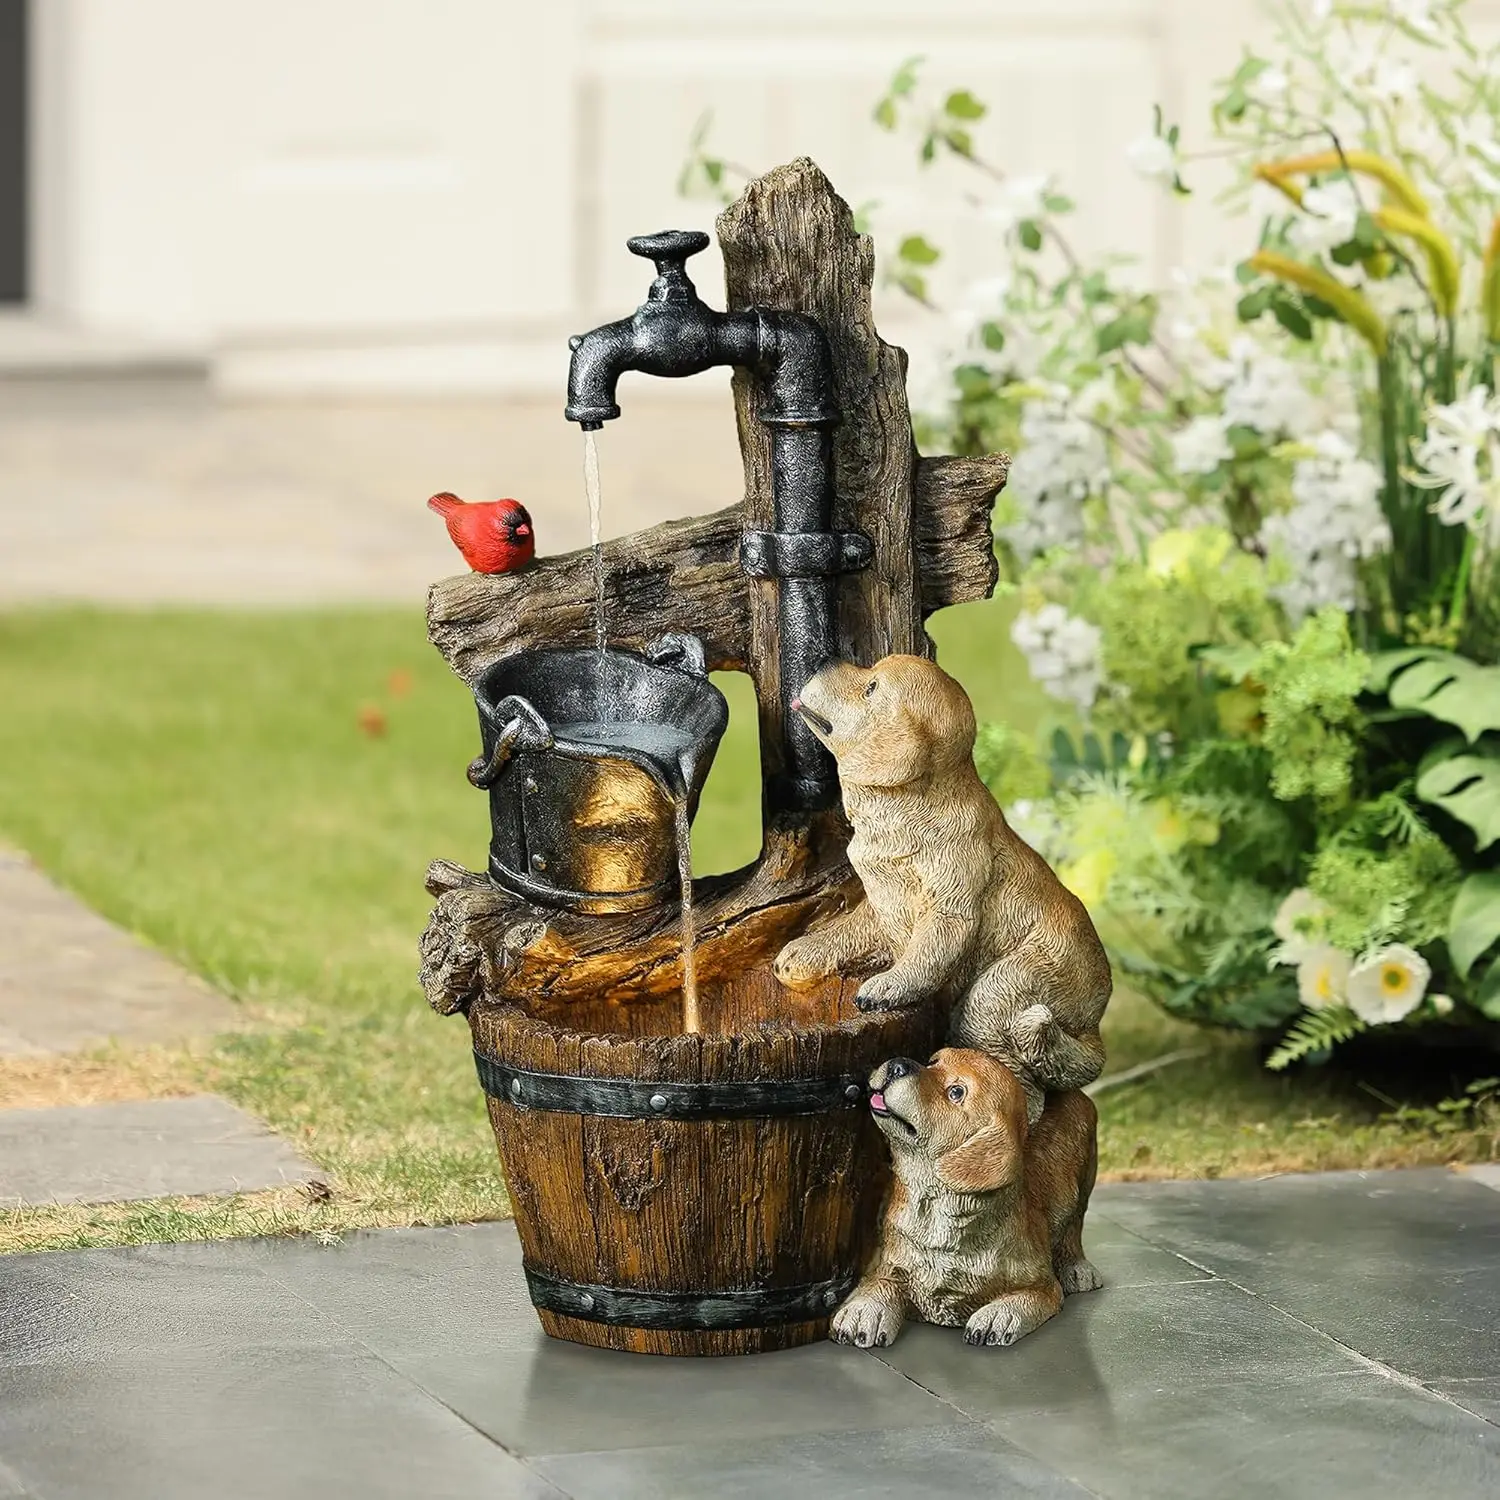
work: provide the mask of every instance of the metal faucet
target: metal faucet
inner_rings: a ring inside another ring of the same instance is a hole
[[[762,308],[720,313],[701,301],[685,267],[686,258],[708,247],[710,237],[701,231],[664,231],[627,240],[629,251],[654,261],[658,273],[636,314],[572,338],[566,418],[591,432],[621,414],[615,398],[618,379],[627,369],[675,379],[727,364],[750,371],[759,392],[757,416],[771,431],[774,532],[745,532],[741,546],[741,565],[751,577],[778,579],[778,632],[785,771],[768,786],[768,812],[802,812],[828,807],[838,799],[835,762],[791,705],[792,699],[821,666],[836,655],[837,575],[868,566],[874,546],[862,532],[834,533],[832,428],[839,422],[829,344],[820,323],[808,314]]]

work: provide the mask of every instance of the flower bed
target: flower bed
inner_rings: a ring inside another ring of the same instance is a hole
[[[1234,267],[1142,292],[1114,262],[1090,264],[1073,251],[1065,226],[1072,205],[1050,179],[1005,177],[974,146],[985,105],[966,89],[929,101],[913,64],[901,69],[875,115],[884,128],[915,130],[923,159],[964,163],[1002,246],[997,277],[969,289],[964,341],[930,437],[958,451],[1016,450],[997,542],[1021,606],[1012,637],[1059,708],[1059,725],[1040,744],[993,725],[980,738],[987,774],[1018,825],[1088,903],[1127,979],[1180,1017],[1278,1035],[1270,1066],[1318,1055],[1370,1028],[1398,1028],[1414,1037],[1500,1037],[1500,666],[1500,571],[1500,401],[1492,392],[1500,315],[1500,66],[1470,38],[1460,3],[1396,0],[1388,6],[1312,4],[1284,8],[1275,55],[1248,55],[1222,88],[1202,153],[1162,119],[1129,151],[1133,164],[1172,193],[1191,193],[1195,175],[1234,163],[1233,207],[1249,210],[1246,258]],[[899,242],[896,281],[924,301],[941,247],[910,233]]]

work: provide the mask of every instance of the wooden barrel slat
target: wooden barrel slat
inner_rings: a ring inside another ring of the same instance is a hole
[[[656,1308],[660,1317],[686,1317],[703,1301],[726,1316],[744,1300],[731,1294],[770,1289],[788,1307],[800,1308],[798,1288],[844,1284],[858,1273],[870,1250],[887,1173],[884,1143],[861,1104],[810,1114],[753,1115],[739,1118],[633,1118],[528,1107],[491,1097],[489,1107],[527,1264],[554,1305],[537,1309],[548,1334],[591,1345],[664,1354],[727,1354],[786,1348],[826,1336],[829,1309],[812,1318],[737,1327],[648,1327],[569,1314],[589,1286],[645,1295],[602,1299],[625,1306]],[[475,1049],[512,1069],[577,1078],[694,1084],[867,1075],[879,1061],[898,1053],[927,1055],[941,1030],[941,1018],[924,1009],[862,1017],[852,1006],[852,983],[833,981],[818,996],[797,999],[795,1022],[774,979],[766,972],[742,977],[721,1000],[721,1017],[741,1023],[732,1034],[663,1034],[673,1008],[656,1007],[650,1034],[606,1004],[576,1008],[581,1019],[609,1021],[610,1031],[575,1030],[564,1024],[575,1012],[479,1003],[469,1010]],[[780,1017],[770,1024],[745,1021],[757,1013]]]

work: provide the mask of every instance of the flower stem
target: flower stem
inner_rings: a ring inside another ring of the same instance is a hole
[[[1466,528],[1466,536],[1457,571],[1449,611],[1448,622],[1450,629],[1456,633],[1462,629],[1467,601],[1468,585],[1477,543],[1476,532],[1470,528]]]

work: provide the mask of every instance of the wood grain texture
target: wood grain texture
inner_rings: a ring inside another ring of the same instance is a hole
[[[888,1177],[885,1144],[862,1106],[806,1117],[689,1121],[618,1119],[522,1109],[492,1098],[489,1108],[527,1266],[568,1281],[662,1292],[781,1287],[858,1274],[874,1246],[880,1203]],[[797,1025],[770,1024],[733,1035],[614,1035],[554,1024],[515,1007],[483,1002],[468,1013],[475,1047],[533,1071],[588,1077],[685,1082],[863,1076],[889,1055],[927,1055],[939,1035],[940,1017],[925,1010],[852,1017],[847,986],[834,980]],[[826,1337],[828,1318],[733,1330],[656,1330],[616,1326],[542,1310],[541,1324],[551,1335],[601,1347],[661,1354],[735,1354],[791,1347]]]
[[[637,650],[667,631],[687,631],[703,639],[710,670],[743,670],[749,660],[752,592],[769,586],[746,578],[739,564],[739,541],[745,525],[739,504],[704,517],[670,521],[604,545],[605,597],[612,644]],[[500,658],[528,648],[584,646],[594,641],[592,553],[583,549],[542,559],[521,573],[491,576],[471,573],[440,580],[429,589],[428,636],[456,673],[471,686]],[[1009,459],[1001,455],[976,458],[919,457],[914,469],[913,522],[922,616],[941,608],[989,597],[998,576],[990,523],[992,505],[1005,480]]]
[[[586,1002],[607,992],[616,1006],[665,997],[681,1004],[681,928],[676,906],[604,916],[541,908],[494,886],[486,876],[440,860],[429,868],[427,889],[438,900],[421,941],[420,980],[432,1006],[442,1014],[464,1009],[482,998],[514,997],[535,1008],[558,1002]],[[768,840],[768,853],[748,871],[694,881],[696,960],[700,988],[711,988],[769,958],[785,940],[818,917],[837,913],[858,898],[858,887],[843,856],[843,841],[833,829],[812,840],[804,830]],[[764,997],[771,1007],[760,1019],[796,1014],[796,1001],[787,991]]]

